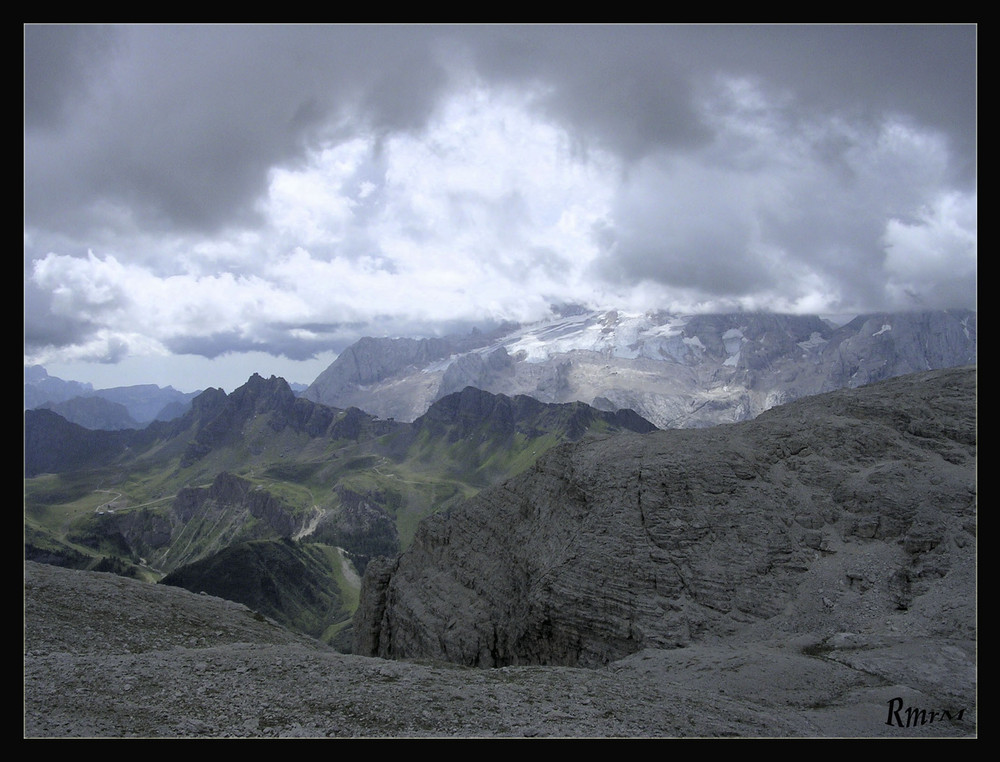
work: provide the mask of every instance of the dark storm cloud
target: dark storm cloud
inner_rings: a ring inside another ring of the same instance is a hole
[[[34,92],[26,106],[25,172],[32,180],[26,187],[26,221],[36,225],[78,223],[102,212],[97,202],[123,209],[145,228],[212,230],[227,224],[254,220],[253,202],[264,192],[270,167],[295,162],[333,122],[346,120],[352,127],[380,131],[419,128],[430,111],[444,78],[429,56],[424,33],[408,34],[397,28],[309,27],[164,27],[115,27],[100,34],[77,28],[27,27],[26,32],[25,82]],[[86,81],[77,61],[92,54],[105,58],[100,81]],[[76,108],[72,123],[54,118],[68,109],[67,101]]]
[[[720,25],[716,26],[624,25],[620,26],[538,26],[471,29],[466,37],[477,51],[476,60],[483,75],[518,83],[537,81],[555,88],[541,100],[550,111],[626,157],[636,158],[658,148],[699,144],[712,136],[691,103],[693,87],[719,75],[754,77],[795,94],[795,108],[877,120],[889,112],[898,111],[948,134],[960,158],[959,167],[966,176],[974,169],[976,102],[976,27],[969,25],[774,26]]]
[[[69,27],[27,26],[25,33],[26,172],[34,179],[25,189],[28,224],[52,221],[50,205],[92,213],[94,196],[126,207],[146,225],[178,225],[207,230],[253,216],[252,202],[263,192],[270,166],[295,161],[331,117],[355,129],[420,130],[448,85],[439,50],[466,49],[485,80],[542,86],[538,106],[562,120],[580,137],[633,159],[662,147],[704,144],[712,135],[692,106],[692,84],[720,72],[755,75],[792,90],[802,104],[875,114],[893,108],[947,131],[962,156],[957,169],[967,174],[974,163],[975,76],[974,27],[821,27],[527,26],[501,27],[319,26]],[[68,103],[81,108],[67,125]]]
[[[656,148],[702,143],[711,137],[692,107],[688,63],[677,57],[674,44],[680,32],[669,27],[622,26],[618,27],[530,26],[505,29],[482,28],[471,33],[479,44],[477,62],[484,77],[521,84],[535,82],[544,88],[538,102],[546,113],[563,121],[584,145],[592,142],[633,160]]]
[[[231,352],[246,352],[268,349],[263,343],[242,336],[240,332],[235,330],[228,330],[196,336],[182,336],[165,340],[164,344],[171,353],[182,355],[188,354],[201,356],[212,359],[222,356]]]
[[[795,93],[798,108],[873,120],[895,112],[947,134],[957,157],[955,168],[966,182],[971,179],[975,166],[976,104],[977,94],[976,27],[971,25],[877,25],[864,26],[766,26],[749,28],[734,26],[715,27],[707,32],[714,41],[710,49],[715,68],[730,72],[749,72]]]
[[[95,74],[99,75],[112,53],[115,33],[111,28],[96,26],[30,26],[25,28],[24,43],[24,118],[26,127],[33,129],[54,129],[71,116],[70,105],[86,97],[91,85],[91,79]]]
[[[462,331],[488,320],[540,318],[551,302],[601,303],[623,297],[641,308],[873,309],[975,306],[977,29],[974,25],[840,26],[509,25],[27,26],[24,33],[24,195],[25,353],[73,358],[173,352],[220,359],[234,352],[263,352],[298,359],[343,348],[361,335],[418,335]]]

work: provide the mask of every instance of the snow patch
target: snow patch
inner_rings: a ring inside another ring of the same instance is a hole
[[[592,312],[528,326],[507,337],[501,344],[512,355],[522,351],[527,362],[543,362],[553,355],[577,350],[597,352],[623,359],[634,359],[640,357],[655,357],[664,351],[667,344],[679,334],[687,322],[687,318],[671,317],[666,324],[656,324],[649,315],[641,313],[609,312]]]
[[[425,373],[443,372],[448,369],[458,358],[458,354],[453,354],[445,359],[436,361],[423,368],[420,372]]]
[[[659,325],[652,326],[645,334],[650,337],[656,337],[671,338],[681,334],[684,328],[689,321],[689,317],[683,316],[678,316],[674,317],[670,317],[666,323]]]

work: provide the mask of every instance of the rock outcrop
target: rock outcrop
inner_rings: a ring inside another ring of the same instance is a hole
[[[616,435],[555,448],[520,477],[484,491],[460,507],[423,520],[411,547],[398,558],[372,561],[366,573],[355,623],[355,653],[392,658],[430,658],[483,667],[530,664],[600,666],[647,648],[670,649],[747,637],[830,637],[839,632],[975,638],[976,428],[976,370],[964,368],[908,375],[877,384],[810,397],[771,410],[752,421],[703,429]]]

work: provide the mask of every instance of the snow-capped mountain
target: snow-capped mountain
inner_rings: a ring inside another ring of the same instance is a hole
[[[910,372],[976,363],[976,312],[958,311],[860,315],[841,325],[820,317],[748,313],[713,315],[565,310],[538,324],[505,327],[493,333],[429,339],[365,338],[349,348],[303,392],[306,398],[340,408],[355,406],[382,417],[411,421],[444,395],[472,386],[494,393],[530,395],[544,402],[582,401],[605,410],[630,408],[662,428],[690,428],[748,419],[773,406],[804,396],[844,387],[854,387]]]

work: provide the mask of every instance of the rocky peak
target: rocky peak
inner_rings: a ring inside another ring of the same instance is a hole
[[[511,399],[504,395],[496,395],[468,386],[460,392],[450,394],[434,403],[425,415],[413,423],[416,429],[425,428],[436,434],[445,429],[450,429],[449,440],[465,438],[485,424],[494,436],[507,436],[514,433],[515,417]]]
[[[198,420],[200,426],[193,440],[186,450],[181,465],[189,465],[198,460],[214,448],[236,440],[242,436],[246,426],[251,424],[258,416],[264,415],[274,431],[280,431],[294,418],[295,396],[285,380],[274,376],[266,380],[255,372],[243,386],[220,398],[216,392],[222,390],[211,390],[211,397],[207,391],[195,399],[195,410],[201,414]]]
[[[208,388],[192,400],[191,414],[200,417],[207,415],[211,416],[216,414],[226,402],[227,396],[226,392],[220,388]]]
[[[273,375],[267,380],[255,372],[243,386],[236,389],[229,397],[229,402],[241,409],[257,413],[264,412],[287,412],[294,403],[295,396],[288,383],[283,379]]]
[[[631,411],[604,412],[583,403],[545,403],[526,395],[507,396],[502,394],[493,394],[471,386],[442,398],[433,404],[426,414],[417,419],[413,425],[415,430],[426,429],[439,436],[447,429],[449,442],[464,438],[485,429],[489,436],[500,439],[511,436],[517,432],[533,437],[545,432],[556,432],[567,441],[576,441],[598,420],[613,427],[638,432],[653,431],[655,426]]]
[[[432,658],[479,666],[524,664],[601,665],[646,648],[676,648],[754,632],[790,638],[806,633],[828,638],[839,632],[934,634],[975,638],[976,427],[976,368],[961,368],[905,376],[874,385],[806,398],[771,410],[752,421],[696,430],[657,431],[644,435],[619,434],[553,449],[522,475],[484,491],[460,506],[423,520],[409,549],[397,558],[371,562],[366,573],[355,626],[357,653],[392,658]]]

